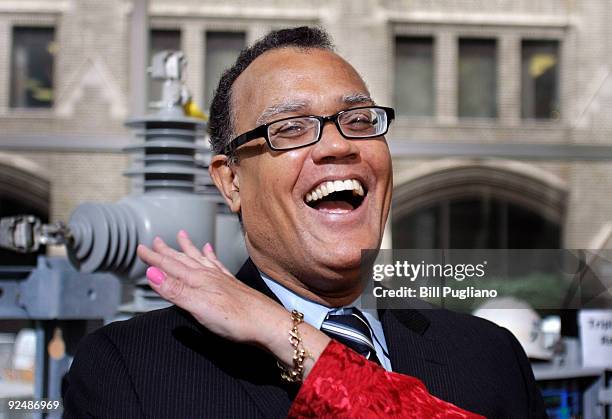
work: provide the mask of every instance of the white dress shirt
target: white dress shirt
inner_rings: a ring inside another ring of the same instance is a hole
[[[363,309],[361,306],[361,297],[351,304],[341,307],[333,308],[327,307],[307,299],[297,294],[283,286],[268,276],[264,272],[259,271],[262,278],[266,284],[276,296],[287,310],[296,310],[304,314],[304,321],[316,328],[320,329],[323,322],[329,312],[334,312],[345,307],[354,307],[362,311],[369,323],[374,334],[373,341],[378,358],[381,362],[382,366],[388,371],[392,370],[382,325],[378,318],[378,314],[376,309]]]

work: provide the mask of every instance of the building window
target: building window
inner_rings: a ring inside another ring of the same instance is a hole
[[[166,50],[170,50],[174,51],[181,50],[181,34],[180,30],[152,30],[150,33],[150,51],[149,64],[153,56],[157,53]],[[148,99],[152,102],[160,101],[163,81],[158,80],[153,80],[149,77],[149,92]]]
[[[527,40],[522,42],[521,114],[523,119],[556,119],[560,118],[559,103],[559,70],[558,41],[539,41]]]
[[[552,249],[559,248],[561,244],[561,235],[560,226],[531,210],[504,200],[482,196],[474,196],[440,201],[439,203],[417,210],[393,222],[393,248],[410,248],[414,249],[429,248],[471,249]]]
[[[205,63],[205,77],[204,88],[205,108],[209,108],[213,97],[214,92],[217,87],[221,74],[235,62],[241,50],[245,47],[246,41],[245,33],[237,32],[206,32],[205,37],[205,46],[206,50]]]
[[[497,66],[496,41],[492,39],[459,39],[459,66],[458,113],[459,117],[492,118],[497,118]]]
[[[14,27],[12,33],[11,79],[10,83],[10,106],[14,108],[50,108],[53,104],[53,76],[54,58],[57,47],[54,41],[55,33],[54,28],[42,27]]]
[[[395,70],[394,105],[399,115],[414,116],[433,116],[435,107],[434,94],[433,37],[397,37],[395,44]]]

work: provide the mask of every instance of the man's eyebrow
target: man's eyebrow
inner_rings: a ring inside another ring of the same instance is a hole
[[[367,103],[374,103],[372,99],[369,94],[361,93],[350,93],[352,94],[347,94],[342,97],[342,101],[344,104],[351,105],[355,105]]]
[[[289,101],[287,102],[277,103],[267,107],[258,118],[256,121],[256,125],[260,125],[268,122],[276,116],[284,113],[297,112],[303,111],[309,107],[309,102],[305,101]],[[342,96],[341,101],[342,103],[350,106],[368,103],[374,103],[369,94],[363,93],[350,93]]]
[[[308,107],[309,103],[305,101],[292,101],[290,102],[285,102],[274,104],[266,108],[256,121],[256,124],[259,125],[263,124],[271,120],[274,116],[279,115],[283,113],[294,112],[302,111]]]

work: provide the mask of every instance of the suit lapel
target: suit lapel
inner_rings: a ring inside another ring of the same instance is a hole
[[[249,257],[236,275],[236,278],[250,287],[262,293],[280,304],[281,303],[276,296],[265,283],[262,278],[257,268]]]
[[[379,314],[385,335],[393,371],[419,378],[427,383],[432,376],[443,373],[448,365],[449,347],[442,342],[429,338],[427,333],[430,323],[426,316],[416,309],[397,310],[381,309]]]
[[[429,319],[422,313],[434,308],[428,305],[419,310],[415,309],[407,309],[403,310],[384,308],[379,309],[379,314],[388,348],[393,370],[405,374],[413,375],[417,372],[423,372],[425,364],[435,365],[439,367],[448,364],[448,345],[428,337],[427,331],[430,325]],[[266,285],[253,262],[249,258],[237,274],[237,278],[247,285],[263,293],[280,304],[280,302],[273,292]]]
[[[427,333],[430,323],[427,317],[419,310],[414,309],[402,310],[383,309],[379,309],[379,315],[383,328],[393,371],[419,378],[430,388],[436,388],[439,380],[446,380],[447,368],[449,361],[449,345],[429,337]],[[296,386],[282,382],[275,357],[259,350],[252,360],[253,367],[256,371],[257,379],[252,379],[253,375],[248,373],[247,378],[238,378],[238,380],[265,417],[285,417],[298,390]],[[277,297],[266,285],[253,262],[249,258],[236,276],[240,281],[280,303]]]
[[[283,382],[280,378],[280,371],[276,363],[276,358],[260,349],[256,349],[257,353],[249,362],[254,372],[247,375],[256,379],[238,377],[239,382],[265,417],[286,417],[293,399],[298,390],[296,386]],[[280,304],[279,300],[275,295],[266,285],[253,262],[249,257],[236,276],[241,281],[252,288],[264,294]]]

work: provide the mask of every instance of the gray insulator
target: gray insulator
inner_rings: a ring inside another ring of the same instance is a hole
[[[246,249],[242,230],[236,214],[231,213],[224,205],[223,209],[218,211],[216,219],[216,232],[215,247],[216,253],[220,261],[232,272],[237,272],[248,256]]]
[[[137,180],[142,185],[144,193],[131,195],[114,204],[81,204],[73,213],[68,224],[72,234],[72,239],[68,246],[68,255],[73,265],[83,272],[109,271],[124,279],[134,279],[143,277],[146,266],[135,256],[138,242],[150,246],[155,236],[160,236],[171,246],[177,248],[176,235],[180,229],[186,230],[196,246],[202,246],[207,242],[214,243],[217,207],[219,200],[218,192],[212,193],[211,182],[206,168],[196,160],[196,153],[208,153],[207,148],[196,141],[203,136],[204,121],[181,116],[176,109],[164,109],[159,114],[149,117],[131,120],[126,125],[136,129],[137,142],[126,149],[134,154],[133,165],[125,174]]]
[[[124,174],[140,182],[145,192],[157,189],[171,189],[195,192],[196,179],[207,184],[211,184],[208,172],[205,167],[196,160],[196,153],[209,153],[208,148],[197,140],[203,137],[204,122],[198,119],[174,116],[170,117],[161,113],[152,117],[129,120],[127,125],[135,129],[135,134],[138,141],[125,149],[134,155],[132,167]]]

